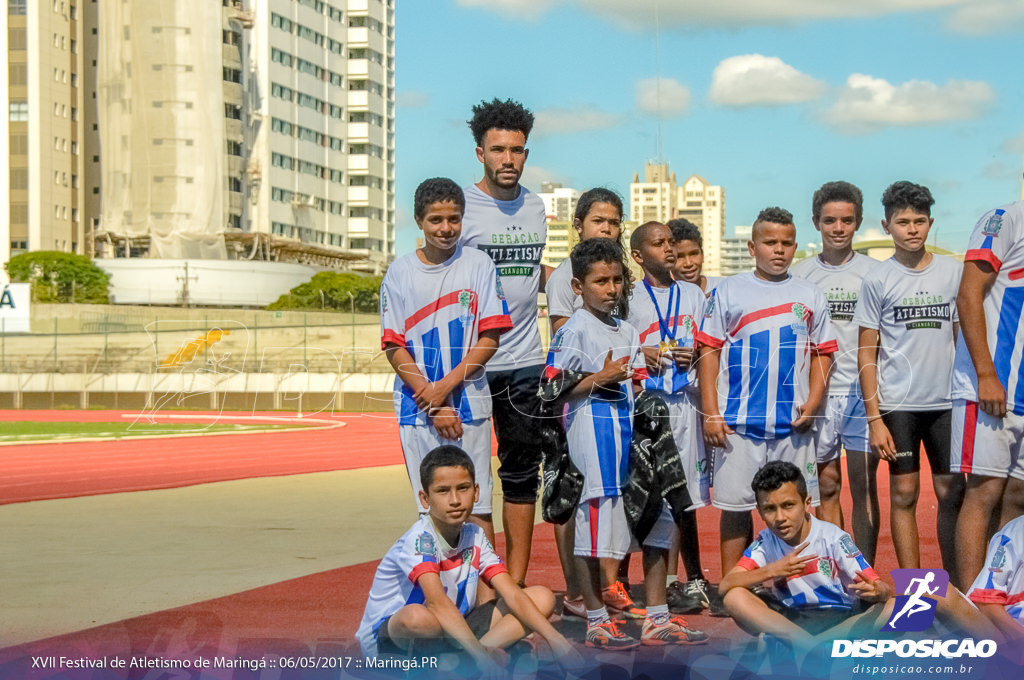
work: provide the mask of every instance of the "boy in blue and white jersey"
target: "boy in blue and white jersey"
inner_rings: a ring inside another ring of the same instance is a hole
[[[1000,526],[1024,513],[1024,334],[1021,329],[1024,306],[1024,201],[1018,201],[986,212],[975,225],[964,260],[963,273],[957,300],[962,332],[956,347],[953,378],[952,470],[967,474],[967,487],[956,530],[958,567],[965,584],[981,569],[985,543],[993,528],[990,519],[998,516]]]
[[[426,454],[418,473],[421,489],[417,497],[425,513],[388,551],[378,566],[356,637],[365,656],[409,653],[415,640],[451,640],[473,658],[484,677],[502,677],[507,657],[501,650],[532,631],[545,639],[562,668],[581,667],[582,659],[569,642],[547,622],[554,605],[553,593],[540,585],[521,590],[511,578],[480,527],[468,521],[480,488],[474,483],[474,465],[467,454],[453,445],[444,445]],[[478,602],[478,587],[481,581],[492,586],[500,599]]]
[[[825,405],[831,354],[838,350],[825,298],[813,283],[791,276],[788,269],[796,250],[796,232],[791,212],[775,207],[762,210],[754,224],[749,249],[755,260],[755,272],[732,276],[717,285],[709,298],[700,330],[695,337],[701,346],[698,373],[704,416],[705,445],[718,448],[714,456],[715,506],[723,510],[721,520],[722,573],[729,573],[754,535],[750,511],[757,505],[749,483],[758,469],[771,460],[793,461],[804,474],[813,504],[818,501],[813,424]]]
[[[679,526],[680,548],[689,583],[672,588],[678,593],[673,599],[673,610],[698,609],[710,604],[709,589],[701,564],[695,510],[710,504],[709,469],[704,447],[700,419],[700,395],[695,386],[696,372],[693,359],[694,338],[706,298],[698,286],[673,279],[676,249],[672,231],[665,224],[649,222],[639,226],[631,235],[631,255],[644,271],[644,280],[635,287],[630,303],[629,323],[637,328],[648,366],[648,377],[642,384],[643,389],[655,391],[662,395],[668,408],[673,436],[685,474],[691,503]],[[676,558],[670,549],[668,568],[670,574],[675,572],[671,561]],[[666,506],[662,516],[671,514]]]
[[[985,558],[985,566],[977,576],[968,592],[968,597],[1006,636],[1020,650],[1024,641],[1024,515],[1007,522],[990,540]]]
[[[703,238],[700,228],[685,218],[676,218],[669,221],[667,225],[671,230],[676,246],[676,263],[673,269],[673,275],[677,281],[690,283],[699,287],[707,298],[714,289],[725,277],[706,276],[703,272]]]
[[[846,181],[824,183],[814,194],[812,201],[812,220],[822,239],[822,253],[792,265],[792,273],[817,285],[828,298],[829,312],[838,342],[834,368],[829,381],[829,394],[825,417],[819,429],[817,460],[821,502],[816,516],[843,528],[843,513],[840,501],[842,482],[841,452],[845,448],[853,505],[852,532],[869,562],[874,561],[879,525],[879,506],[876,477],[879,458],[868,453],[868,424],[858,382],[858,327],[853,323],[862,281],[879,264],[876,260],[852,251],[852,240],[863,218],[863,195],[857,187]]]
[[[483,367],[497,349],[498,335],[512,327],[494,266],[485,254],[458,246],[464,200],[461,189],[449,179],[430,179],[418,186],[415,199],[415,219],[424,233],[424,247],[399,259],[389,267],[381,286],[382,347],[396,373],[394,400],[401,441],[415,498],[419,496],[419,465],[427,452],[442,444],[459,442],[474,461],[482,497],[474,510],[492,538],[491,513],[490,431],[491,397]]]
[[[575,518],[575,553],[579,583],[587,610],[586,646],[615,650],[630,649],[639,644],[612,621],[601,596],[600,558],[621,559],[627,555],[633,542],[620,495],[627,479],[632,436],[634,394],[632,382],[647,379],[646,365],[636,329],[611,315],[619,303],[626,276],[618,246],[609,240],[596,238],[582,242],[572,251],[573,288],[583,301],[583,307],[572,315],[553,338],[547,362],[546,379],[562,380],[566,370],[586,375],[563,394],[564,422],[570,458],[583,475],[583,487]],[[672,619],[664,601],[649,603],[641,642],[651,645],[694,644],[706,641],[706,634],[688,630],[681,619]],[[660,574],[662,598],[665,574]]]

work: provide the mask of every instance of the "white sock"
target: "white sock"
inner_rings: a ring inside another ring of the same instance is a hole
[[[678,580],[678,576],[675,574],[669,574],[666,578],[666,586],[670,585]]]
[[[587,610],[588,627],[592,627],[610,621],[610,617],[605,606],[595,610]]]
[[[647,605],[647,617],[654,625],[662,625],[668,622],[670,617],[668,606],[667,604],[660,605]]]

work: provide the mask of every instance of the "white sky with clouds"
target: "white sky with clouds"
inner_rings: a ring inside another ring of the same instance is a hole
[[[466,121],[474,103],[495,97],[519,99],[538,116],[523,184],[537,191],[542,180],[560,181],[579,190],[605,185],[626,195],[634,173],[656,157],[658,117],[655,14],[660,24],[662,150],[680,183],[693,172],[726,189],[727,230],[748,223],[764,205],[782,205],[795,214],[802,244],[817,239],[809,218],[811,193],[826,180],[847,179],[865,191],[865,230],[878,225],[881,193],[890,182],[905,179],[929,185],[936,197],[934,234],[939,244],[961,252],[977,217],[990,207],[1019,198],[1024,157],[1024,0],[577,0],[399,0],[396,19],[398,253],[412,249],[417,232],[409,209],[416,184],[429,176],[448,176],[465,185],[482,176]]]

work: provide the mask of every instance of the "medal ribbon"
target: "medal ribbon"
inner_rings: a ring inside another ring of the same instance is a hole
[[[669,288],[669,297],[667,309],[671,315],[667,318],[663,317],[655,295],[649,283],[645,278],[643,282],[648,294],[653,302],[658,318],[661,340],[671,339],[675,339],[679,318],[681,295],[679,295],[678,287],[674,284]],[[673,310],[673,300],[674,302],[674,314],[672,314]],[[671,320],[671,326],[668,324]]]

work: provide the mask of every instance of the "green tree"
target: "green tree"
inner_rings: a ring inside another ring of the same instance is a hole
[[[379,311],[379,293],[382,277],[361,274],[324,271],[314,275],[310,281],[294,288],[266,308],[270,310],[301,310],[324,309],[349,312],[354,301],[355,311],[367,313],[375,313]]]
[[[64,303],[68,302],[102,304],[109,304],[109,275],[97,266],[86,256],[56,251],[36,251],[19,254],[11,258],[4,266],[12,282],[29,282],[31,286],[33,300],[46,303]]]

